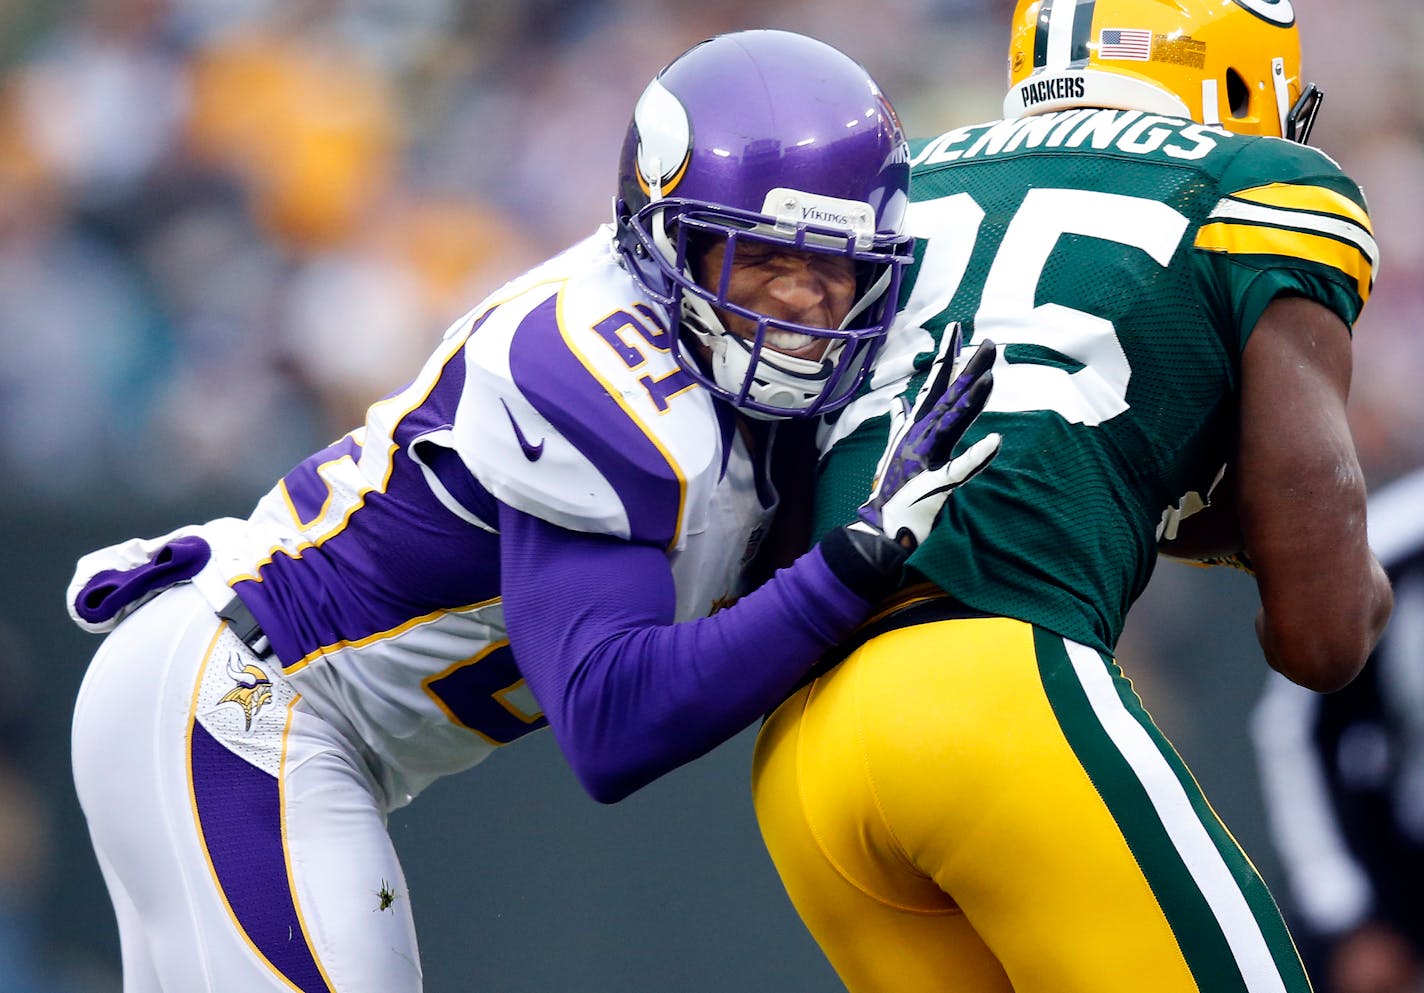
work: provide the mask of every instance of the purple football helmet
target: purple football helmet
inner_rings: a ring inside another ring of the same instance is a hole
[[[674,347],[679,364],[699,383],[746,412],[759,417],[809,416],[834,410],[850,401],[894,319],[902,271],[910,263],[913,238],[901,233],[910,184],[908,148],[897,115],[866,70],[835,48],[799,34],[759,29],[722,35],[693,47],[662,70],[639,98],[623,147],[617,201],[617,247],[634,279],[682,325]],[[756,241],[788,249],[845,256],[855,263],[856,296],[848,317],[838,328],[815,327],[762,314],[726,299],[730,267],[724,265],[717,290],[700,286],[693,266],[711,238],[723,239],[728,260],[739,242]],[[831,339],[819,360],[778,352],[770,343],[774,331]],[[757,331],[749,339],[727,332],[714,307],[752,321]]]

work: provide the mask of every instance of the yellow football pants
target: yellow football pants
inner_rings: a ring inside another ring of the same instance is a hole
[[[879,635],[782,704],[757,739],[752,790],[764,840],[798,912],[852,993],[1302,993],[1311,989],[1280,914],[1253,867],[1207,803],[1185,765],[1152,722],[1117,665],[1096,651],[1007,618],[974,618],[925,622]]]

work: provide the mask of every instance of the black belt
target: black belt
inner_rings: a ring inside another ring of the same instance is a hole
[[[240,598],[235,595],[217,614],[229,627],[237,638],[241,641],[256,655],[260,658],[270,655],[272,651],[270,642],[252,612]]]

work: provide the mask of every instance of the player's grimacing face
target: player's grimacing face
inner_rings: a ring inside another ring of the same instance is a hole
[[[843,256],[794,250],[759,242],[738,242],[732,260],[726,299],[744,308],[782,320],[828,329],[838,328],[851,310],[857,286],[853,260]],[[819,361],[831,340],[769,328],[767,343],[787,355]],[[719,239],[704,250],[699,268],[701,285],[715,292],[725,262],[726,244]],[[748,340],[756,335],[756,324],[749,319],[720,309],[716,310],[726,330]]]

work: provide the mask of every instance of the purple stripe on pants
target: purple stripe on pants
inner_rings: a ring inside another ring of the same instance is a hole
[[[278,779],[233,754],[196,721],[192,725],[191,752],[192,785],[201,836],[226,901],[243,932],[271,966],[302,993],[332,993],[310,948],[289,886],[281,823]]]

